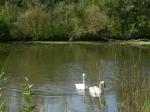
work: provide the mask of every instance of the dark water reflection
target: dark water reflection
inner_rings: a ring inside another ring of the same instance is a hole
[[[116,71],[116,68],[124,70],[124,66],[121,65],[125,62],[127,66],[129,65],[133,65],[139,61],[140,63],[139,65],[143,71],[144,77],[149,77],[150,71],[150,46],[137,46],[113,44],[106,43],[96,44],[80,44],[75,43],[71,44],[0,44],[0,68],[6,72],[6,76],[8,77],[7,84],[3,85],[6,87],[6,95],[8,99],[8,106],[10,112],[18,112],[22,109],[23,101],[22,88],[24,77],[28,76],[30,80],[33,84],[33,91],[35,94],[33,99],[33,103],[37,105],[36,112],[97,112],[101,111],[110,112],[118,112],[118,105],[122,100],[119,95],[120,91],[116,90],[119,84],[116,83],[116,78],[118,81],[118,75]],[[91,98],[88,93],[88,90],[83,93],[78,93],[73,85],[82,81],[81,75],[83,72],[87,73],[86,84],[90,86],[94,85],[98,85],[100,80],[105,80],[107,87],[105,90],[104,97],[106,104],[105,108],[101,109],[99,107],[96,103],[96,99]]]

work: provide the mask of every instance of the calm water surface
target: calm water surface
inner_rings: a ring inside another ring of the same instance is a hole
[[[6,89],[7,105],[10,112],[20,112],[24,103],[23,96],[22,94],[24,77],[27,76],[33,84],[33,92],[35,93],[33,97],[33,101],[36,106],[36,112],[101,112],[118,112],[118,105],[120,102],[119,91],[116,90],[119,84],[115,83],[116,79],[118,79],[118,75],[116,72],[116,67],[120,69],[124,70],[124,66],[121,65],[125,63],[127,68],[136,63],[139,65],[145,75],[145,77],[149,77],[150,71],[150,46],[134,46],[121,44],[111,43],[97,43],[89,44],[82,43],[49,44],[25,44],[13,43],[11,44],[0,44],[0,69],[6,73],[7,78],[7,82],[2,86]],[[82,92],[76,91],[74,84],[77,83],[82,83],[81,73],[87,73],[86,82],[87,86],[98,85],[100,80],[105,80],[106,84],[106,88],[104,90],[103,98],[106,102],[106,106],[102,109],[99,105],[99,99],[90,97],[88,91]]]

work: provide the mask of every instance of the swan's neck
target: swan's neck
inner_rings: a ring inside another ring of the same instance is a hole
[[[83,84],[85,88],[85,78],[83,76]]]
[[[103,84],[99,84],[99,89],[101,92],[101,85]]]

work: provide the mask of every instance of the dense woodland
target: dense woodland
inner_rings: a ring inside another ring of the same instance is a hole
[[[0,0],[0,40],[59,40],[94,40],[101,39],[107,37],[107,39],[111,38],[116,39],[114,38],[121,39],[130,39],[136,37],[145,38],[149,38],[150,34],[150,0],[79,0],[21,0]]]

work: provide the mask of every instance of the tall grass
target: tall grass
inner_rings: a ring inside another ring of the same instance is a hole
[[[3,89],[0,85],[0,112],[7,112],[6,103],[6,99],[2,98],[3,94]],[[3,72],[1,73],[0,74],[0,84],[6,80],[5,75],[5,73]]]
[[[119,111],[122,112],[130,112],[128,111],[135,112],[148,112],[150,109],[150,94],[149,96],[150,90],[150,86],[149,88],[150,81],[149,74],[144,74],[143,70],[139,63],[134,65],[132,65],[130,66],[125,63],[122,64],[122,69],[118,69],[117,74],[118,74],[117,77],[118,78],[116,86],[117,84],[117,92],[120,100]]]

